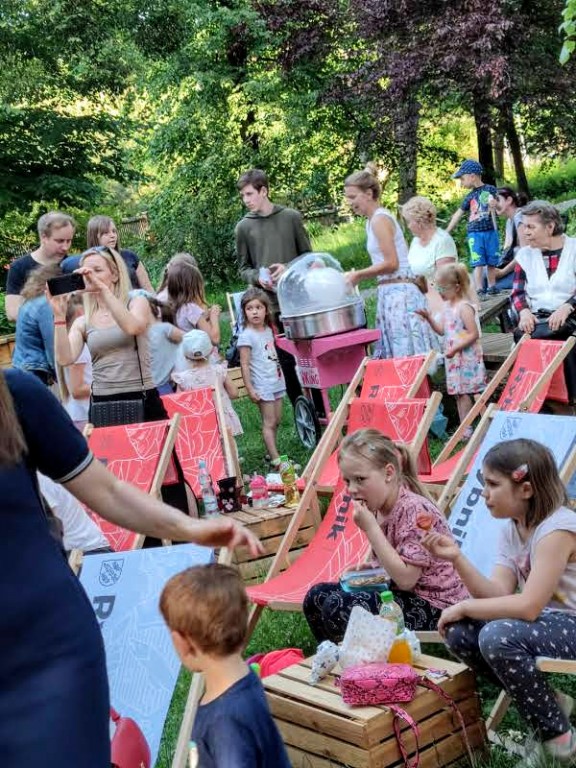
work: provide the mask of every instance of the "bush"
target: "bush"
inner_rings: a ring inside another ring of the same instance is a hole
[[[529,173],[529,184],[532,198],[557,202],[576,198],[576,159],[550,166],[536,166]]]

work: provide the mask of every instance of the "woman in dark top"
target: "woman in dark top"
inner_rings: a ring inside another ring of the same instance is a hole
[[[247,543],[256,555],[261,549],[255,537],[230,518],[206,521],[193,520],[112,476],[92,455],[85,441],[52,394],[32,375],[11,369],[0,375],[0,513],[3,519],[0,552],[2,567],[0,638],[0,765],[4,768],[48,768],[80,765],[84,768],[110,768],[108,688],[102,639],[94,612],[80,584],[68,566],[57,541],[51,536],[35,482],[36,470],[63,484],[71,493],[102,516],[127,528],[157,537],[190,541],[209,546],[237,546]]]

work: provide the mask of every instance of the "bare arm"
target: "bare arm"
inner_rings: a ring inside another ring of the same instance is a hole
[[[455,212],[451,218],[445,230],[449,233],[457,226],[464,215],[464,211],[460,208],[455,211]]]
[[[371,224],[372,230],[377,240],[379,248],[383,256],[383,262],[360,270],[354,270],[348,273],[348,278],[354,285],[363,280],[374,278],[381,274],[390,274],[397,270],[399,265],[398,257],[394,243],[395,229],[394,224],[389,216],[379,215],[372,220]]]
[[[20,308],[23,304],[24,300],[22,296],[18,294],[7,294],[5,297],[5,312],[8,319],[12,322],[16,322],[18,313]]]
[[[169,332],[167,337],[172,343],[179,344],[182,340],[185,332],[173,325],[171,325]]]
[[[203,521],[194,519],[167,505],[157,499],[118,479],[103,466],[98,460],[94,460],[80,475],[64,485],[77,498],[107,520],[126,528],[154,537],[193,542],[206,546],[224,546],[232,548],[246,544],[254,555],[261,553],[262,548],[257,538],[240,524],[229,517]]]
[[[230,375],[226,375],[223,384],[224,388],[231,400],[237,399],[239,395],[238,388],[232,380]]]
[[[69,376],[69,389],[71,396],[77,399],[88,399],[90,396],[90,385],[86,384],[84,378],[86,364],[82,363],[76,363],[68,366]]]
[[[151,293],[155,293],[154,289],[152,285],[146,269],[142,261],[140,261],[136,270],[136,275],[140,288],[150,292]]]
[[[437,320],[428,309],[419,309],[415,310],[415,314],[417,314],[430,324],[435,333],[439,335],[444,335],[444,323]]]
[[[61,309],[56,310],[56,307],[65,307],[66,305],[68,296],[64,297],[57,296],[51,299],[51,303],[54,311],[54,317],[55,325],[54,329],[55,347],[55,356],[58,364],[65,367],[74,364],[81,352],[85,342],[85,317],[79,317],[75,320],[68,332],[65,322],[65,308],[63,315]],[[66,302],[60,301],[65,298]]]
[[[556,531],[546,536],[537,546],[529,577],[522,592],[509,594],[505,596],[482,599],[466,600],[443,611],[438,627],[442,633],[447,624],[469,617],[469,618],[489,621],[502,618],[523,620],[529,622],[535,621],[550,600],[557,586],[575,547],[575,535],[566,531]]]
[[[252,401],[256,403],[260,402],[260,397],[253,388],[250,373],[251,347],[244,346],[239,347],[240,359],[240,365],[245,385],[249,396]]]
[[[476,598],[486,598],[499,597],[512,594],[517,586],[516,577],[510,569],[503,566],[496,566],[490,578],[485,577],[465,556],[454,539],[448,536],[434,532],[430,532],[422,538],[421,544],[435,557],[452,562],[455,568],[471,595]]]

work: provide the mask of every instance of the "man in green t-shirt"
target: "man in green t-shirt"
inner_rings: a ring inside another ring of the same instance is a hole
[[[241,276],[248,284],[257,286],[265,290],[270,299],[278,330],[282,333],[277,296],[273,288],[289,263],[300,255],[312,250],[309,238],[303,224],[301,214],[296,210],[272,203],[269,197],[267,174],[259,169],[251,169],[240,176],[236,186],[248,211],[235,227],[236,255]],[[278,349],[278,356],[286,381],[287,393],[292,403],[302,392],[295,370],[295,362],[292,356]]]

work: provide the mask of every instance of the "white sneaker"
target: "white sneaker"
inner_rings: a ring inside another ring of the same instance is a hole
[[[532,742],[528,741],[526,745],[526,757],[516,764],[515,768],[549,768],[554,765],[562,766],[565,765],[574,765],[576,760],[576,731],[571,727],[570,734],[570,740],[566,743],[559,744],[554,740],[542,743],[534,741]]]

